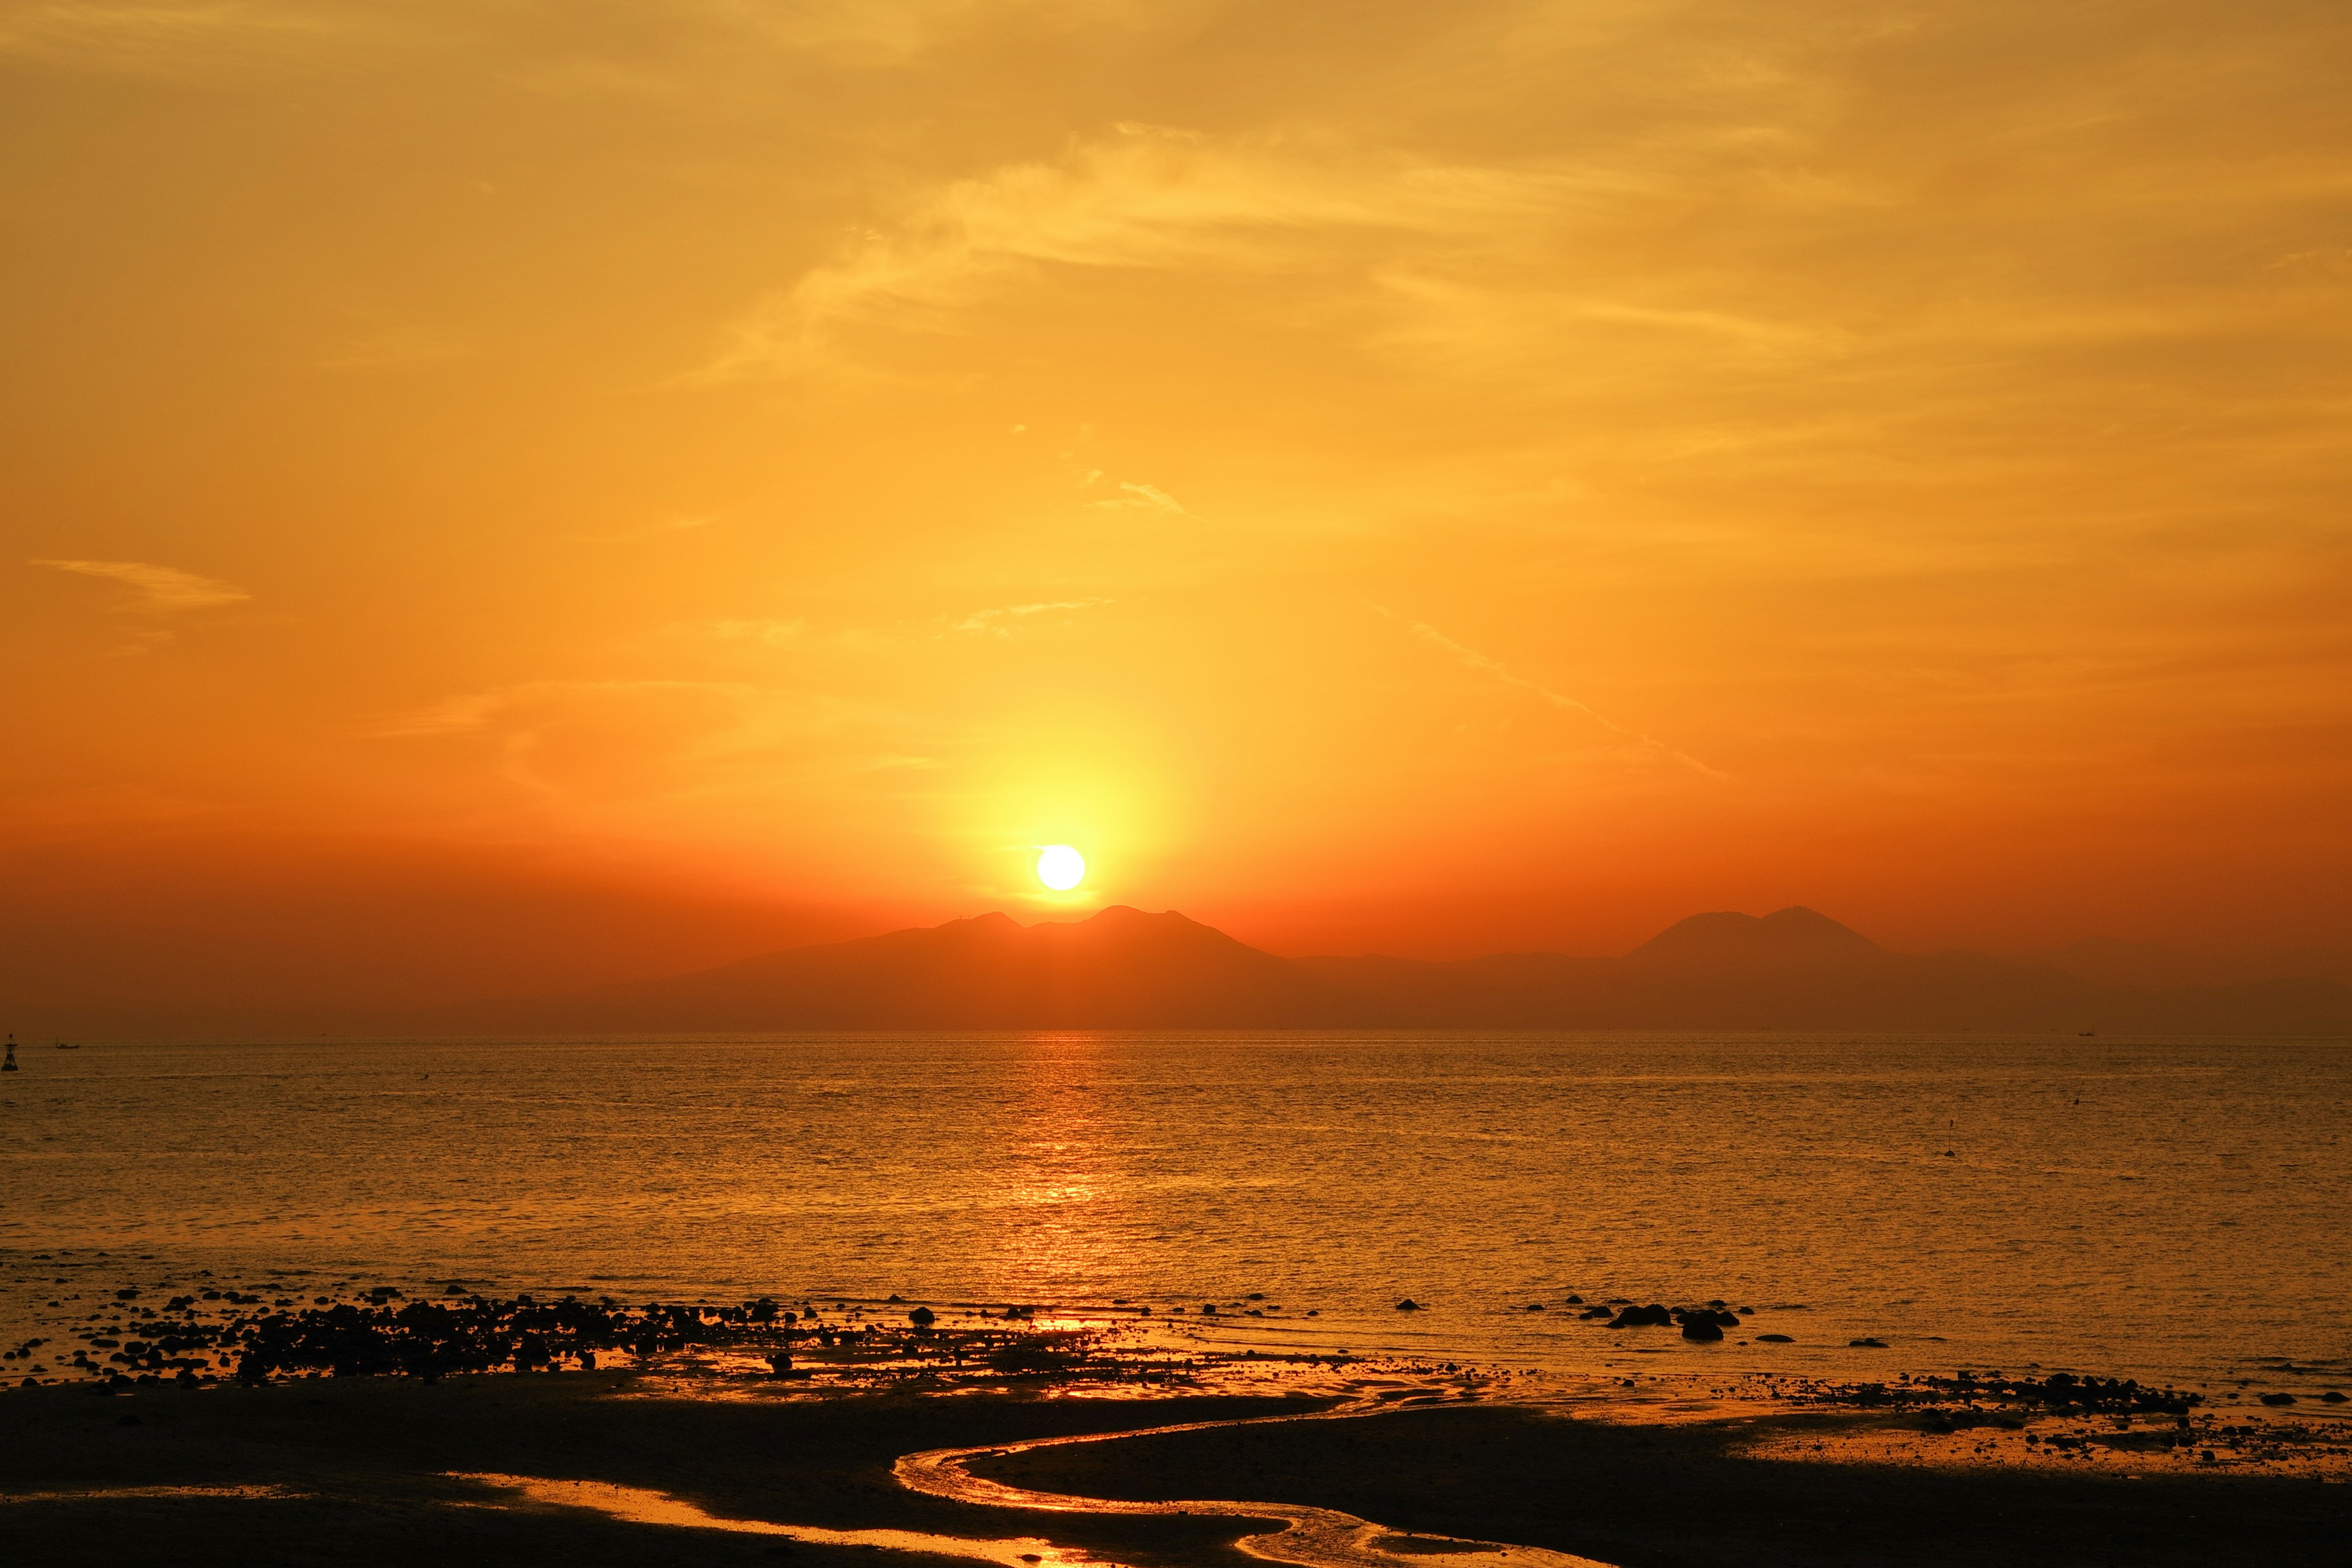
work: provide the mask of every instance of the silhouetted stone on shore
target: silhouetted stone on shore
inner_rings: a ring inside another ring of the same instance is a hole
[[[122,1392],[165,1382],[191,1387],[232,1380],[254,1385],[289,1378],[404,1376],[428,1381],[462,1373],[595,1371],[624,1351],[639,1364],[673,1352],[745,1352],[765,1361],[777,1376],[807,1376],[793,1366],[794,1351],[805,1343],[855,1365],[896,1359],[950,1360],[958,1367],[1009,1344],[1051,1344],[1054,1369],[1094,1367],[1083,1334],[1012,1327],[997,1330],[947,1326],[928,1306],[908,1309],[905,1325],[822,1321],[813,1307],[804,1317],[765,1298],[735,1305],[659,1303],[631,1306],[612,1298],[541,1301],[524,1292],[506,1300],[479,1295],[405,1301],[395,1289],[378,1286],[353,1301],[316,1296],[307,1307],[289,1298],[270,1303],[235,1291],[207,1293],[240,1307],[209,1321],[198,1313],[194,1294],[172,1298],[163,1315],[149,1309],[134,1324],[88,1324],[75,1334],[86,1343],[58,1369],[90,1379],[93,1392]],[[31,1354],[47,1342],[35,1338],[7,1353],[12,1360]],[[1004,1320],[1031,1320],[1034,1308],[1007,1307]]]
[[[1628,1306],[1607,1325],[1612,1329],[1654,1326],[1672,1326],[1674,1318],[1671,1310],[1662,1304],[1654,1303],[1646,1306]]]

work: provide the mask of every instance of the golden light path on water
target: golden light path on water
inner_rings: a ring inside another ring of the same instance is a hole
[[[12,1178],[0,1224],[0,1324],[9,1342],[61,1335],[126,1286],[159,1296],[228,1284],[272,1297],[377,1283],[437,1298],[453,1279],[489,1295],[841,1304],[890,1318],[893,1294],[952,1320],[1027,1302],[1045,1317],[1149,1324],[1231,1353],[1403,1356],[1617,1376],[1667,1371],[1881,1380],[1896,1372],[2043,1366],[2225,1392],[2248,1377],[2315,1396],[2344,1379],[2333,1280],[2352,1267],[2352,1237],[2331,1205],[2352,1169],[2313,1111],[2352,1097],[2352,1063],[2326,1042],[1067,1033],[730,1039],[122,1044],[50,1055],[13,1078],[5,1138]],[[1724,1344],[1606,1331],[1593,1303],[1713,1300],[1757,1310]]]
[[[1611,1568],[1596,1560],[1524,1546],[1396,1531],[1339,1510],[1286,1503],[1231,1500],[1155,1501],[1097,1499],[1033,1490],[970,1475],[966,1462],[1049,1447],[1234,1426],[1368,1417],[1380,1412],[1359,1406],[1327,1412],[1175,1424],[1137,1431],[1076,1435],[915,1453],[897,1461],[894,1476],[908,1490],[971,1505],[1050,1512],[1158,1516],[1216,1516],[1277,1521],[1276,1528],[1243,1536],[1235,1546],[1252,1557],[1304,1568],[1393,1568],[1400,1563],[1470,1565],[1502,1557],[1535,1568]],[[664,1492],[608,1483],[474,1473],[456,1477],[514,1490],[535,1503],[591,1509],[622,1521],[780,1536],[815,1544],[858,1546],[1019,1565],[1033,1563],[1122,1568],[1113,1562],[1037,1537],[976,1538],[890,1530],[847,1531],[719,1517]]]
[[[1344,1512],[1297,1504],[1238,1500],[1196,1500],[1163,1502],[1096,1499],[1034,1490],[969,1474],[966,1462],[1040,1448],[1246,1425],[1368,1417],[1391,1407],[1360,1402],[1318,1413],[1167,1425],[1139,1431],[1076,1435],[914,1453],[898,1459],[893,1474],[909,1490],[975,1506],[1060,1513],[1217,1516],[1276,1522],[1276,1528],[1242,1537],[1236,1546],[1252,1557],[1308,1568],[1391,1568],[1401,1563],[1443,1565],[1507,1558],[1538,1568],[1609,1568],[1590,1559],[1528,1547],[1401,1532]],[[1018,1227],[1023,1265],[1038,1279],[1085,1279],[1119,1242],[1113,1229],[1089,1217],[1105,1181],[1122,1182],[1134,1173],[1108,1171],[1087,1077],[1069,1071],[1089,1055],[1087,1036],[1046,1037],[1024,1111],[1007,1132],[1021,1152],[1024,1172],[1007,1200],[1037,1216]],[[590,1509],[624,1521],[779,1536],[803,1542],[963,1558],[1008,1564],[1116,1564],[1039,1537],[978,1538],[885,1529],[848,1531],[719,1517],[666,1492],[602,1482],[475,1473],[463,1478],[513,1490],[535,1503]]]

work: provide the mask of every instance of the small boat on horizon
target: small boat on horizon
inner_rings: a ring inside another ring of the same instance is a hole
[[[6,1038],[5,1059],[0,1059],[0,1071],[12,1072],[19,1070],[16,1058],[16,1046],[12,1034]]]

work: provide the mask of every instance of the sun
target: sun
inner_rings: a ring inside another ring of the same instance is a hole
[[[1077,886],[1086,875],[1086,862],[1078,851],[1066,845],[1042,847],[1035,867],[1037,878],[1046,887],[1056,891],[1066,891]]]

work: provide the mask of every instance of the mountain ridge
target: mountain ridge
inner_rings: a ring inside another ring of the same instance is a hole
[[[490,1008],[511,1026],[676,1032],[817,1028],[1287,1027],[1813,1028],[2095,1032],[2105,1027],[2192,1033],[2352,1032],[2352,988],[2322,980],[2159,989],[2095,984],[2052,966],[1959,951],[1924,955],[1895,953],[1821,912],[1795,905],[1760,917],[1723,910],[1690,916],[1617,958],[1525,952],[1459,960],[1415,960],[1379,954],[1279,958],[1179,913],[1113,906],[1084,920],[1022,924],[1001,911],[845,942],[789,949],[696,972]]]
[[[1623,954],[1601,957],[1525,951],[1442,961],[1367,953],[1280,958],[1180,913],[1113,906],[1085,919],[1022,924],[1003,910],[850,940],[791,947],[679,973],[496,1001],[330,1007],[262,1002],[242,1006],[9,1006],[19,1037],[221,1039],[742,1034],[823,1030],[1022,1030],[1044,1028],[1776,1030],[2352,1037],[2352,985],[2329,976],[2148,986],[2086,977],[2054,961],[1955,951],[1919,955],[1891,952],[1825,915],[1798,905],[1760,916],[1717,910],[1680,920]]]

